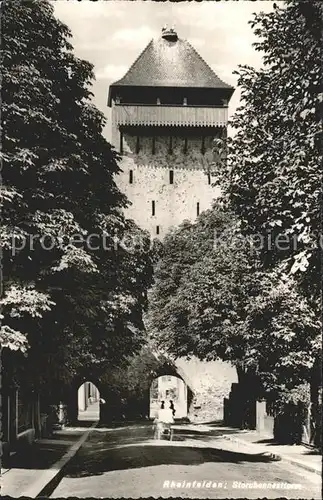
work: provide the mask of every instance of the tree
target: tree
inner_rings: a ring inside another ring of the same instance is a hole
[[[147,304],[146,291],[150,284],[152,269],[149,237],[131,221],[124,219],[123,210],[128,202],[115,183],[115,175],[119,172],[118,155],[102,135],[105,118],[92,103],[90,88],[94,70],[91,64],[74,56],[69,40],[71,34],[68,28],[53,16],[53,6],[46,0],[2,3],[2,63],[3,68],[2,93],[2,217],[1,237],[3,252],[4,295],[2,299],[3,323],[1,330],[1,344],[5,347],[20,349],[29,345],[27,358],[15,354],[15,363],[11,363],[12,355],[7,351],[4,356],[16,369],[21,366],[27,384],[68,382],[80,369],[104,367],[107,360],[112,359],[116,362],[141,348],[144,332],[141,315]],[[140,243],[129,248],[124,243],[126,238]]]
[[[237,335],[232,344],[234,352],[230,351],[230,343],[223,333],[224,324],[231,325],[230,316],[244,320],[244,303],[240,310],[237,300],[234,304],[234,297],[243,296],[242,283],[236,280],[244,275],[247,281],[250,274],[246,272],[248,265],[243,250],[236,239],[236,223],[232,221],[231,215],[218,208],[201,213],[197,223],[193,224],[186,222],[177,229],[170,232],[165,238],[162,256],[155,268],[154,285],[150,293],[149,300],[148,330],[152,332],[158,347],[177,357],[195,355],[202,359],[212,360],[219,358],[232,361],[239,357],[238,352],[241,348]],[[236,336],[234,330],[231,335]],[[233,320],[236,327],[237,321]]]
[[[239,380],[244,385],[247,376],[248,384],[254,376],[254,391],[263,391],[255,395],[259,396],[284,389],[292,389],[310,379],[312,366],[320,352],[320,323],[306,298],[298,292],[294,279],[286,275],[283,280],[280,273],[264,271],[258,251],[240,232],[237,220],[220,206],[216,205],[210,210],[202,213],[197,222],[184,224],[165,237],[163,255],[156,267],[153,287],[151,292],[148,324],[158,348],[176,357],[196,355],[203,360],[219,359],[233,363],[237,369]],[[261,387],[256,386],[260,379]]]
[[[319,309],[320,288],[319,213],[320,185],[320,150],[319,91],[321,59],[320,28],[322,5],[315,2],[288,2],[281,9],[276,6],[273,13],[256,15],[251,24],[260,40],[255,48],[264,53],[264,68],[258,71],[248,66],[240,66],[238,83],[242,91],[242,104],[230,123],[237,131],[231,139],[216,144],[214,173],[223,190],[220,209],[218,204],[212,210],[201,215],[197,223],[184,225],[166,237],[163,256],[157,266],[151,300],[150,321],[158,345],[175,356],[197,355],[202,359],[220,359],[232,361],[237,367],[240,382],[246,375],[250,383],[254,375],[262,382],[260,387],[254,386],[255,391],[283,396],[285,404],[288,398],[303,397],[299,387],[313,380],[321,354]]]
[[[256,50],[262,52],[264,67],[260,70],[244,65],[236,72],[241,90],[241,105],[230,122],[236,134],[227,142],[226,150],[228,161],[215,164],[215,173],[220,181],[230,209],[240,218],[243,235],[259,235],[263,238],[262,261],[266,268],[280,267],[283,273],[289,273],[295,276],[303,291],[313,303],[313,307],[319,307],[321,284],[320,256],[322,247],[320,210],[321,202],[321,156],[322,133],[320,116],[321,98],[321,55],[322,3],[314,1],[288,1],[283,5],[274,4],[273,12],[256,14],[250,24],[259,40],[255,45]]]
[[[263,53],[264,68],[257,70],[248,66],[240,66],[238,72],[238,83],[241,88],[242,103],[230,123],[235,130],[235,136],[228,141],[225,148],[227,161],[219,162],[215,167],[215,174],[221,183],[227,205],[240,220],[242,233],[249,238],[258,235],[263,242],[260,258],[264,269],[284,278],[286,274],[296,279],[289,282],[296,290],[290,289],[291,294],[304,295],[309,307],[309,319],[315,315],[317,325],[321,311],[321,274],[322,230],[321,218],[322,192],[321,188],[322,134],[320,113],[322,106],[321,79],[321,62],[322,2],[313,1],[288,0],[283,6],[274,5],[274,12],[256,14],[250,24],[259,38],[254,48]],[[307,355],[316,357],[312,370],[312,402],[315,407],[319,407],[321,380],[321,341],[317,339]]]

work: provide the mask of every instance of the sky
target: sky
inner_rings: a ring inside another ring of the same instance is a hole
[[[123,76],[152,38],[159,38],[163,25],[174,26],[180,38],[187,39],[195,48],[221,79],[235,87],[237,86],[237,76],[232,74],[239,64],[247,64],[257,68],[262,65],[261,56],[251,44],[257,40],[247,22],[252,19],[253,12],[270,12],[274,3],[270,0],[251,1],[191,2],[163,2],[114,0],[93,2],[86,0],[79,2],[75,0],[58,0],[53,2],[55,15],[70,28],[73,36],[71,40],[76,56],[91,62],[94,66],[95,80],[92,90],[94,94],[93,101],[108,119],[103,135],[110,141],[110,110],[107,106],[107,98],[109,85]],[[229,107],[229,117],[235,112],[240,100],[240,92],[238,88],[233,95]]]

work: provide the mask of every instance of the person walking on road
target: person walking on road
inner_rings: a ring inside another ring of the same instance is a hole
[[[165,409],[165,403],[166,402],[162,401],[161,406],[158,412],[158,414],[154,421],[154,435],[155,439],[160,439],[162,433],[165,429],[169,429],[170,433],[171,431],[171,426],[174,422],[173,416],[171,408],[167,409],[166,407]]]

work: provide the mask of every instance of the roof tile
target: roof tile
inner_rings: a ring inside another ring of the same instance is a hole
[[[232,87],[221,80],[192,46],[188,41],[179,38],[175,41],[171,41],[162,37],[156,40],[152,40],[142,52],[132,65],[123,78],[113,84],[113,86],[145,86],[168,87],[209,88],[234,89]]]

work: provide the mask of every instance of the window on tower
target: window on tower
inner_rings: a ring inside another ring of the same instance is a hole
[[[129,173],[129,183],[132,184],[133,184],[133,170],[130,170]]]
[[[197,216],[199,216],[200,212],[200,204],[201,203],[197,202]]]
[[[156,234],[159,235],[160,233],[160,228],[158,224],[156,227]]]
[[[204,156],[205,152],[205,139],[206,138],[202,137],[201,146],[201,152]]]
[[[172,184],[174,183],[174,172],[175,171],[171,170],[169,172],[169,183]]]
[[[119,151],[122,155],[123,153],[123,133],[124,132],[120,131],[120,135],[119,137],[120,141],[119,146]]]
[[[188,140],[186,136],[184,139],[184,148],[183,150],[184,154],[187,154],[188,150]]]
[[[173,139],[171,135],[169,138],[169,142],[168,153],[171,154],[172,154],[173,150]]]
[[[152,216],[155,216],[155,200],[152,200]]]
[[[208,183],[210,186],[211,182],[211,175],[209,171],[207,175],[208,175]]]

